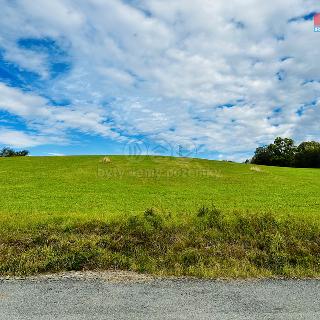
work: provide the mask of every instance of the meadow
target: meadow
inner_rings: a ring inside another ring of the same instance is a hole
[[[192,276],[211,278],[224,277],[316,277],[320,275],[320,170],[270,167],[198,159],[142,156],[109,156],[105,162],[103,156],[71,156],[67,157],[21,157],[0,159],[0,275],[20,275],[71,270],[94,269],[124,269],[161,275]]]

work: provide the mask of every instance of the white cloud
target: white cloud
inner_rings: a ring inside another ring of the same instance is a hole
[[[35,55],[30,58],[14,44],[19,38],[38,37],[52,38],[67,51],[72,59],[72,70],[66,75],[48,83],[44,93],[54,99],[65,98],[71,100],[71,106],[55,107],[38,93],[30,94],[0,84],[0,104],[2,108],[25,119],[30,128],[44,134],[61,135],[71,129],[118,139],[122,136],[144,135],[149,139],[156,141],[166,140],[170,143],[198,144],[204,150],[217,152],[226,158],[243,158],[246,153],[252,151],[258,143],[267,143],[278,135],[292,136],[300,140],[309,138],[320,139],[319,121],[319,103],[307,108],[301,117],[295,113],[302,106],[319,100],[320,65],[317,58],[320,41],[319,35],[313,32],[312,21],[299,20],[289,23],[289,19],[320,10],[320,6],[315,1],[287,0],[263,2],[256,0],[211,1],[207,0],[139,0],[128,2],[116,0],[105,1],[99,0],[60,0],[45,2],[38,0],[14,2],[1,0],[0,38],[6,51],[5,58],[46,78],[48,56]],[[307,80],[317,80],[306,84],[302,84]],[[281,112],[273,112],[276,108],[281,108]]]
[[[32,147],[44,144],[49,142],[50,140],[46,139],[45,137],[34,135],[29,134],[21,131],[5,129],[1,128],[0,131],[0,143],[7,146],[12,147],[24,148],[27,147]]]
[[[51,141],[56,135],[57,142],[61,142],[61,138],[64,137],[65,131],[72,129],[77,130],[83,133],[91,133],[113,138],[117,138],[118,134],[114,133],[111,129],[109,125],[103,124],[104,119],[101,113],[104,111],[98,108],[93,108],[89,106],[78,106],[77,108],[61,107],[52,106],[47,99],[32,93],[24,92],[17,88],[12,88],[0,82],[0,108],[10,113],[18,116],[22,118],[26,121],[30,128],[36,129],[43,134],[51,136]]]

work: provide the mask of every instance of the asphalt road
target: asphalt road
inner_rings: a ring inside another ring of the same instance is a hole
[[[120,278],[64,276],[65,277],[16,280],[0,280],[0,320],[30,319],[35,320],[59,319],[78,320],[87,319],[91,320],[100,319],[146,319],[150,320],[159,319],[215,319],[219,320],[242,319],[250,320],[269,319],[287,319],[320,320],[320,281],[313,280],[301,281],[268,280],[260,281],[230,281],[165,280],[124,278]]]

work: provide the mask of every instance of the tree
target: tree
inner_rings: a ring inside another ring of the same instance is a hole
[[[252,163],[257,164],[275,166],[293,166],[295,161],[296,147],[293,140],[289,138],[285,138],[277,137],[274,141],[274,143],[266,146],[260,147],[256,149],[254,157],[252,159]]]
[[[274,143],[266,146],[256,148],[255,154],[251,161],[251,163],[263,165],[276,166],[301,167],[308,168],[320,168],[320,143],[315,141],[302,142],[298,147],[295,146],[293,140],[288,138],[283,138],[279,137],[275,139]]]
[[[20,150],[22,151],[18,151],[16,152],[16,156],[26,156],[30,153],[29,152],[28,150]]]
[[[29,151],[27,150],[16,151],[10,148],[6,147],[0,151],[0,157],[8,157],[23,156],[27,156],[29,153]]]
[[[15,153],[14,150],[4,147],[6,148],[3,148],[0,152],[0,156],[3,157],[10,157],[14,156]]]
[[[261,165],[273,165],[271,164],[272,160],[272,155],[269,149],[268,150],[268,146],[263,146],[265,147],[259,147],[256,149],[255,154],[251,161],[251,163]]]
[[[269,145],[268,148],[270,149],[272,156],[271,161],[272,165],[277,166],[285,166],[289,167],[294,165],[295,157],[296,147],[294,144],[294,140],[289,138],[285,138],[277,137],[274,142],[274,143]]]
[[[320,168],[320,142],[311,141],[309,142],[303,142],[297,147],[297,151],[295,159],[295,166],[299,167],[314,168]]]

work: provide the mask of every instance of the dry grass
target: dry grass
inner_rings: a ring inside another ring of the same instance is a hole
[[[100,164],[101,163],[107,164],[112,162],[110,158],[108,157],[104,157],[100,160]]]
[[[259,167],[257,166],[251,166],[250,169],[251,171],[262,172],[264,171]]]

